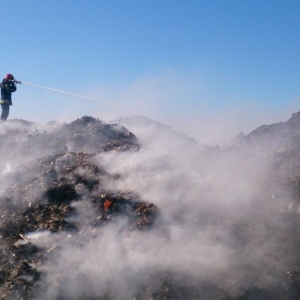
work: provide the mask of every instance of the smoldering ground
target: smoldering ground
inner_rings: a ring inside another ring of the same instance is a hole
[[[44,267],[47,271],[47,277],[43,284],[43,296],[50,299],[59,297],[75,299],[99,297],[105,299],[183,299],[254,299],[258,297],[274,299],[281,295],[282,299],[297,299],[297,290],[291,275],[298,257],[295,241],[289,240],[294,237],[290,230],[293,225],[289,216],[289,205],[293,200],[288,190],[278,185],[269,161],[260,156],[245,157],[232,151],[203,148],[185,137],[175,136],[169,131],[151,129],[151,135],[145,131],[146,139],[143,135],[143,126],[140,124],[137,136],[143,145],[139,152],[102,154],[97,156],[97,161],[108,173],[120,175],[118,180],[106,179],[104,184],[107,189],[117,191],[133,190],[144,200],[155,203],[160,209],[160,219],[150,231],[142,232],[127,232],[126,219],[98,230],[85,231],[80,248],[78,239],[67,239],[58,253]],[[85,207],[83,215],[89,216],[93,212]],[[132,126],[131,131],[136,132]]]
[[[239,152],[235,148],[225,150],[200,147],[196,142],[165,129],[161,126],[149,128],[138,121],[137,139],[142,142],[140,151],[106,152],[93,156],[92,161],[107,172],[108,176],[101,176],[101,189],[116,192],[133,191],[142,199],[156,205],[159,210],[159,216],[150,230],[131,230],[126,217],[99,227],[92,226],[90,220],[97,219],[97,213],[88,200],[88,194],[84,187],[78,185],[77,190],[82,200],[73,204],[78,214],[68,217],[78,225],[78,233],[59,232],[42,235],[30,241],[38,247],[49,249],[56,247],[39,269],[44,274],[39,281],[39,291],[36,295],[37,299],[194,299],[279,299],[297,299],[298,295],[295,273],[298,268],[297,238],[293,229],[297,222],[297,205],[293,196],[288,189],[281,186],[271,162],[260,154]],[[62,159],[67,160],[67,155],[57,161],[57,169]],[[77,171],[82,175],[86,170],[82,168]],[[129,127],[135,134],[135,126]]]
[[[162,267],[161,269],[176,274],[181,273],[183,278],[190,275],[195,281],[195,286],[201,286],[202,281],[210,283],[214,291],[225,291],[229,296],[237,297],[254,288],[261,289],[267,293],[276,290],[284,289],[286,272],[293,266],[293,259],[286,248],[281,245],[284,241],[282,235],[287,225],[281,217],[281,212],[288,209],[289,200],[287,192],[276,188],[270,180],[269,166],[253,158],[246,164],[233,154],[193,155],[189,149],[177,149],[172,153],[160,155],[154,150],[142,150],[136,154],[112,154],[101,159],[109,171],[121,174],[122,181],[110,183],[113,187],[121,190],[129,186],[142,195],[144,199],[153,201],[162,209],[163,226],[168,233],[165,244],[151,243],[153,253],[147,259]],[[199,290],[200,297],[206,298],[205,292]]]

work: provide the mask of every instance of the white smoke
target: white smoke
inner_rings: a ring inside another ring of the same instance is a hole
[[[152,230],[144,232],[131,232],[126,229],[126,219],[97,230],[89,225],[89,220],[95,213],[85,200],[77,206],[79,216],[85,225],[77,236],[54,235],[49,241],[49,249],[54,238],[63,239],[62,244],[44,267],[47,275],[42,287],[43,299],[86,299],[95,297],[113,299],[135,299],[142,289],[145,299],[152,299],[151,291],[144,290],[150,281],[155,289],[163,285],[162,274],[170,274],[176,283],[184,282],[196,289],[204,283],[213,287],[202,294],[203,299],[221,299],[220,291],[236,297],[243,294],[245,290],[254,287],[272,291],[285,283],[281,274],[287,272],[292,264],[292,258],[284,256],[286,249],[279,245],[282,241],[280,235],[272,234],[277,230],[282,231],[286,224],[282,223],[279,211],[288,209],[289,195],[280,189],[267,185],[267,179],[271,176],[270,167],[265,161],[255,158],[245,161],[231,151],[207,150],[188,140],[175,137],[167,131],[147,132],[143,132],[141,123],[137,136],[144,146],[139,152],[130,152],[102,154],[97,156],[97,163],[111,174],[120,174],[119,179],[107,179],[103,183],[107,190],[122,191],[134,191],[144,200],[154,203],[159,208],[160,214],[159,220]]]

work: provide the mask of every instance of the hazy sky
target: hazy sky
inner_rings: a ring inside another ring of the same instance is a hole
[[[259,125],[271,122],[285,121],[294,112],[298,111],[300,106],[300,0],[294,0],[183,0],[118,0],[90,0],[86,1],[56,0],[23,0],[5,1],[1,0],[2,19],[1,48],[1,73],[13,73],[18,80],[81,94],[121,106],[125,110],[117,110],[106,105],[21,84],[13,97],[14,104],[9,118],[20,118],[44,123],[51,120],[66,121],[88,114],[104,120],[130,115],[130,110],[171,126],[204,142],[215,142],[218,136],[225,137],[228,130],[232,134],[253,129]]]

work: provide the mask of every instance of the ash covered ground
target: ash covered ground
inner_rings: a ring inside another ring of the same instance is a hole
[[[0,299],[218,299],[222,300],[245,299],[300,299],[300,239],[298,235],[300,206],[300,113],[296,113],[288,121],[262,126],[247,135],[240,134],[227,149],[205,147],[163,125],[141,117],[120,120],[122,124],[107,124],[98,119],[86,116],[67,124],[50,123],[45,125],[19,120],[10,120],[0,125],[0,171],[1,182],[0,205]]]

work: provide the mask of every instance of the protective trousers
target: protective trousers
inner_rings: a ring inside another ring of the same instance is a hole
[[[1,104],[2,111],[1,116],[1,121],[4,121],[8,118],[10,106],[9,104]]]

